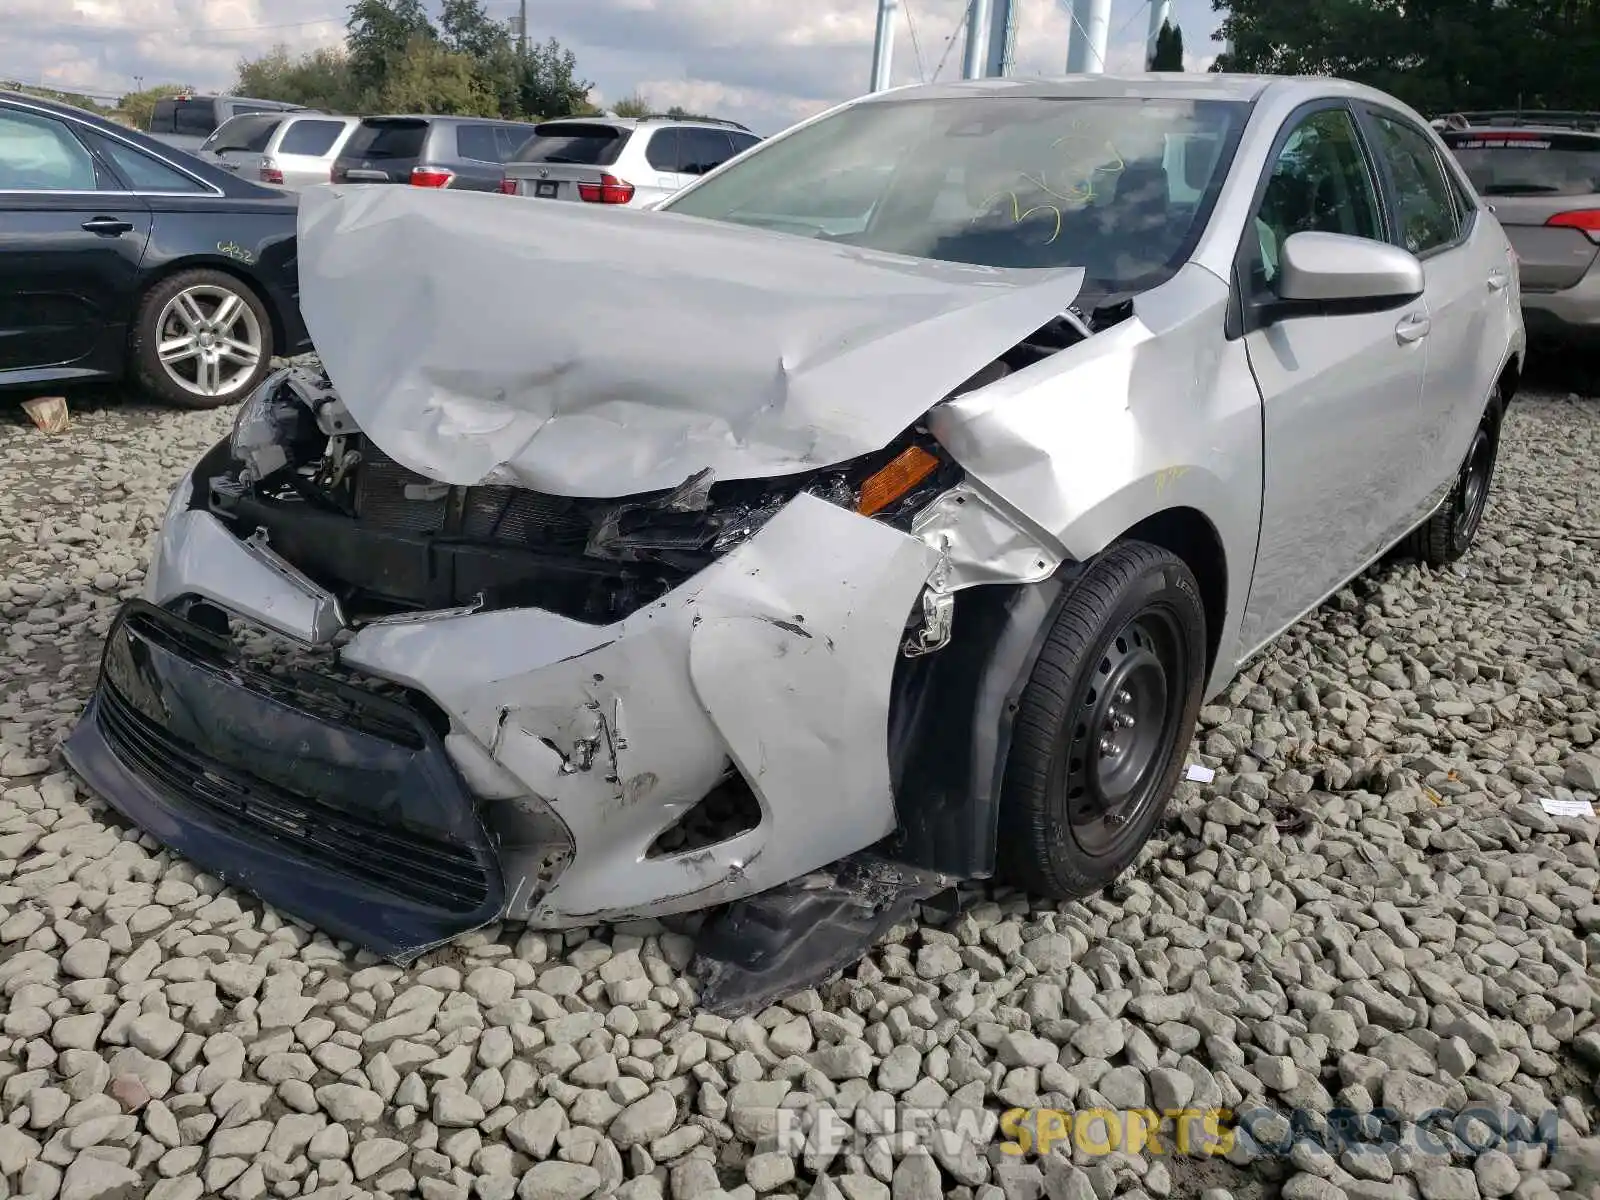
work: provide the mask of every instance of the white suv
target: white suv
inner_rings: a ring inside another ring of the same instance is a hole
[[[641,207],[663,199],[761,140],[738,123],[704,118],[690,119],[649,116],[637,118],[573,118],[540,123],[529,140],[506,165],[501,191],[508,195]]]

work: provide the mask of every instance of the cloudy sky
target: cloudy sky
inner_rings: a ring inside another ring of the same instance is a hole
[[[766,134],[865,89],[868,83],[876,3],[869,0],[528,0],[530,36],[555,38],[576,52],[581,75],[595,83],[600,104],[639,90],[660,108],[676,104],[737,119]],[[161,82],[178,82],[209,90],[228,86],[241,56],[254,57],[280,42],[297,51],[339,41],[348,0],[0,0],[0,76],[74,91],[112,95]],[[895,49],[895,83],[959,77],[963,38],[956,32],[967,0],[903,0],[905,11]],[[1015,74],[1059,74],[1064,70],[1069,18],[1061,0],[1015,0],[1019,8]],[[1110,69],[1138,68],[1148,21],[1148,0],[1112,0]],[[1173,0],[1173,15],[1183,29],[1192,69],[1204,69],[1219,48],[1209,41],[1220,21],[1207,0]],[[494,17],[513,17],[518,0],[488,0],[485,6]]]

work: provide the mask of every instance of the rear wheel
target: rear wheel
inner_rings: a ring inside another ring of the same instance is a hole
[[[1497,386],[1462,463],[1452,489],[1438,509],[1410,535],[1406,548],[1411,556],[1435,568],[1446,566],[1460,559],[1472,545],[1486,509],[1496,463],[1502,415],[1501,394]]]
[[[267,373],[273,351],[271,322],[263,304],[249,287],[232,275],[209,268],[181,272],[157,283],[142,299],[136,318],[131,350],[135,371],[142,386],[153,395],[173,405],[201,410],[239,402]]]
[[[1204,608],[1194,576],[1180,558],[1154,545],[1132,541],[1116,546],[1089,566],[1059,612],[1020,700],[1002,800],[998,864],[1007,881],[1037,894],[1060,899],[1085,897],[1114,881],[1135,859],[1163,813],[1195,727],[1204,686],[1206,631]]]

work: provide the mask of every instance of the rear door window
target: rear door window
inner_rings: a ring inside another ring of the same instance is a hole
[[[344,127],[343,123],[335,121],[306,119],[292,122],[284,133],[278,148],[280,154],[319,157],[329,153]]]
[[[146,153],[119,140],[94,131],[86,131],[86,136],[100,153],[125,180],[132,190],[142,192],[205,194],[210,190],[200,182]]]
[[[646,155],[649,165],[659,171],[669,173],[679,173],[682,169],[680,162],[680,141],[677,128],[656,130],[651,136],[646,148]]]
[[[1600,193],[1600,137],[1539,130],[1483,130],[1447,132],[1445,141],[1479,193],[1486,196],[1576,196]]]
[[[496,163],[500,161],[494,126],[486,125],[459,125],[456,130],[458,155],[465,159],[489,163]]]
[[[736,154],[742,153],[747,149],[757,144],[760,140],[757,136],[748,133],[736,132],[730,132],[728,136]]]
[[[696,175],[705,174],[719,166],[733,156],[733,146],[727,134],[719,130],[687,127],[679,129],[681,169],[684,173]]]
[[[559,123],[550,122],[536,126],[531,137],[521,147],[513,161],[520,162],[605,166],[615,164],[630,131],[613,126],[590,123],[565,122]]]
[[[373,160],[413,159],[421,157],[429,124],[420,120],[366,120],[351,136],[342,156]]]
[[[1451,245],[1459,236],[1457,204],[1431,139],[1408,121],[1385,112],[1369,110],[1377,133],[1378,157],[1386,162],[1394,187],[1401,244],[1413,254],[1424,255]]]

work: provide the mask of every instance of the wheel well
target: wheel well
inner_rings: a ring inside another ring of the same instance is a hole
[[[1137,540],[1160,546],[1181,558],[1189,567],[1198,582],[1206,619],[1208,675],[1214,669],[1220,647],[1221,630],[1226,616],[1228,579],[1225,552],[1220,538],[1211,522],[1194,508],[1182,507],[1166,510],[1148,517],[1125,532],[1117,541]]]
[[[258,282],[229,263],[205,259],[190,258],[176,261],[165,265],[148,282],[140,294],[140,303],[151,290],[166,280],[184,271],[200,269],[213,270],[233,278],[244,286],[259,300],[267,314],[271,329],[275,353],[282,353],[286,343],[286,334],[281,316],[271,298]]]
[[[1512,356],[1504,368],[1498,380],[1501,412],[1508,408],[1520,385],[1521,371],[1516,357]]]

